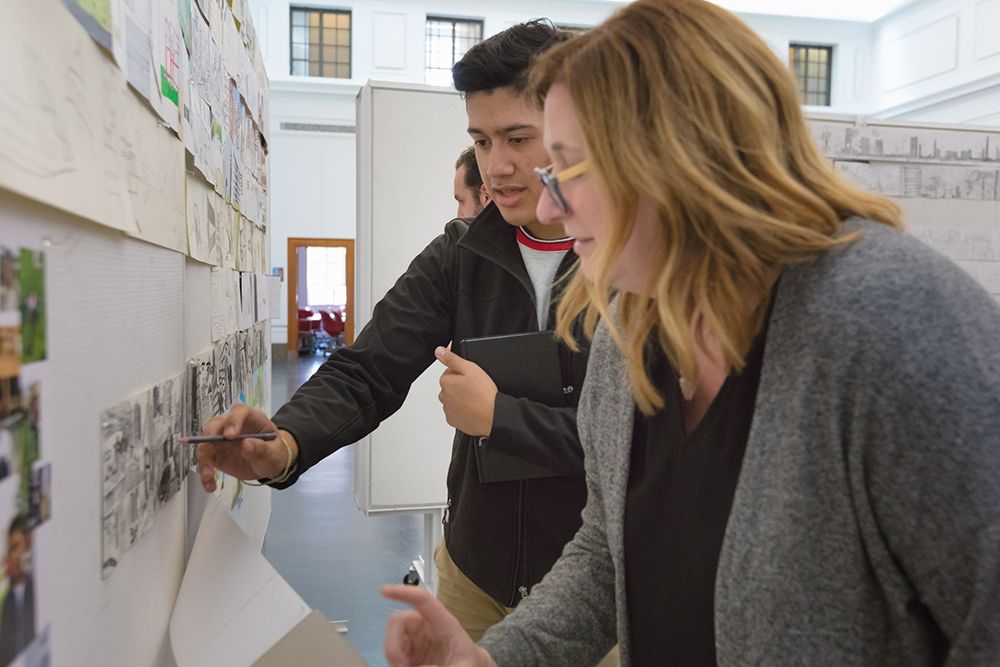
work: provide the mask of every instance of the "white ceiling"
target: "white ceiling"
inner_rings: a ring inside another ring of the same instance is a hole
[[[778,15],[812,18],[872,22],[904,5],[911,4],[917,0],[711,0],[733,12]]]

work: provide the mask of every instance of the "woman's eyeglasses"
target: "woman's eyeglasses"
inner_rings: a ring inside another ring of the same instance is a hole
[[[534,170],[539,179],[563,214],[570,214],[570,209],[568,203],[561,190],[560,183],[571,180],[587,172],[593,166],[588,158],[557,173],[552,174],[552,164],[544,168],[535,167]]]

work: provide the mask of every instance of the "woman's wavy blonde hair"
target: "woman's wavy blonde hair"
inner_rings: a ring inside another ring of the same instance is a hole
[[[622,8],[600,26],[541,55],[533,69],[530,89],[540,102],[554,83],[567,85],[595,168],[605,180],[615,215],[608,246],[597,251],[593,280],[576,271],[559,304],[557,331],[570,345],[572,320],[584,311],[587,335],[592,335],[599,317],[606,321],[611,335],[626,357],[635,401],[647,415],[664,404],[644,369],[644,347],[653,332],[682,378],[698,378],[693,322],[695,315],[718,337],[727,367],[739,370],[764,320],[776,270],[853,239],[855,235],[840,234],[843,220],[856,215],[901,228],[899,208],[888,200],[863,192],[839,177],[818,150],[801,113],[798,93],[790,71],[749,27],[731,13],[703,0],[638,0]],[[609,316],[610,277],[632,229],[641,195],[653,202],[662,225],[661,263],[649,295],[620,294],[617,321]]]

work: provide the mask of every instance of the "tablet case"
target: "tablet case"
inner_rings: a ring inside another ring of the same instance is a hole
[[[465,339],[460,342],[458,354],[480,366],[492,379],[502,393],[518,398],[526,398],[553,407],[565,407],[565,400],[562,388],[558,344],[552,331],[535,332]],[[492,448],[487,444],[474,447],[479,481],[485,483],[559,476],[547,468]]]

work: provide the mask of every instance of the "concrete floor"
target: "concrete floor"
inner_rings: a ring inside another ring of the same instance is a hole
[[[307,603],[321,611],[330,621],[347,621],[348,632],[345,636],[372,666],[386,665],[382,648],[386,617],[399,606],[381,599],[377,589],[383,584],[400,582],[411,562],[421,552],[423,520],[419,515],[396,515],[367,518],[356,507],[353,495],[353,448],[347,447],[335,453],[310,470],[293,487],[272,493],[272,512],[266,538],[266,555],[270,562]],[[272,357],[272,404],[275,409],[286,401],[324,360],[324,356],[288,356],[283,347],[275,346]]]

